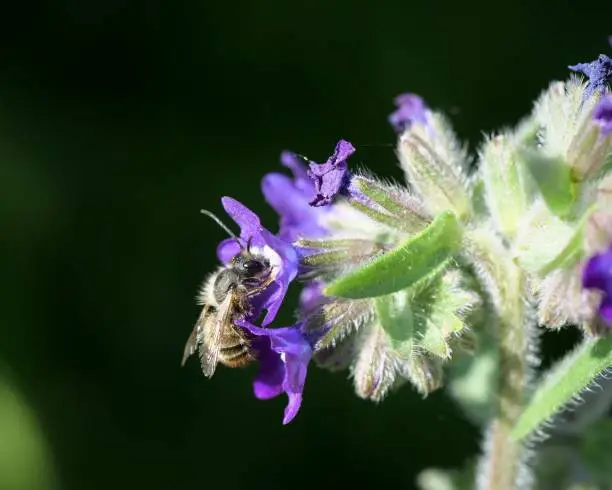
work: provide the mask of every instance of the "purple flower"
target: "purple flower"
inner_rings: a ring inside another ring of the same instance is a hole
[[[260,253],[268,258],[273,269],[273,282],[264,292],[254,298],[252,304],[254,311],[251,319],[255,319],[265,309],[266,315],[261,326],[269,325],[276,316],[286,294],[289,283],[297,276],[298,262],[298,255],[292,246],[274,235],[262,226],[258,216],[239,202],[229,197],[222,197],[222,204],[227,213],[240,227],[240,243],[234,239],[227,239],[221,242],[217,248],[217,254],[220,261],[226,264],[230,262],[249,241],[251,252]]]
[[[349,175],[347,159],[356,151],[352,144],[344,140],[340,140],[337,144],[333,154],[324,164],[318,164],[310,161],[308,175],[314,184],[315,194],[314,198],[310,200],[310,205],[316,207],[329,205],[337,195],[343,191],[348,184]]]
[[[242,321],[238,324],[256,337],[253,342],[253,346],[257,349],[259,357],[259,372],[254,381],[254,394],[259,399],[271,399],[284,392],[288,395],[289,400],[284,412],[283,424],[289,424],[297,414],[301,405],[303,391],[307,373],[307,368],[313,353],[312,348],[302,333],[302,325],[298,324],[290,327],[269,329],[257,327],[246,321]]]
[[[589,97],[597,91],[603,93],[606,91],[608,84],[612,82],[612,59],[606,55],[600,54],[597,60],[589,63],[580,63],[569,67],[570,70],[582,73],[589,78],[589,82],[585,92],[585,97]]]
[[[601,99],[594,108],[593,117],[596,123],[600,125],[601,129],[601,133],[604,135],[608,134],[612,132],[612,95],[608,95]]]
[[[413,123],[418,122],[423,124],[427,124],[427,113],[428,109],[421,97],[412,93],[406,93],[398,95],[393,101],[398,109],[390,115],[388,119],[390,124],[392,125],[396,132],[401,133],[410,127]]]
[[[583,271],[582,282],[584,288],[591,289],[598,289],[604,293],[601,303],[599,307],[599,312],[602,318],[608,323],[612,324],[612,247],[605,252],[595,255],[589,259]]]
[[[324,283],[319,280],[311,280],[303,288],[299,298],[299,309],[301,317],[305,317],[319,307],[324,303],[330,299],[323,295]]]
[[[315,188],[308,176],[306,168],[302,163],[302,157],[290,152],[286,151],[281,154],[281,163],[293,171],[293,179],[279,173],[269,173],[262,179],[262,191],[266,200],[270,205],[280,216],[279,237],[286,242],[293,242],[298,238],[304,236],[315,238],[325,235],[327,231],[325,227],[321,225],[321,216],[327,213],[329,209],[321,208],[316,208],[309,205],[309,201],[315,193]]]

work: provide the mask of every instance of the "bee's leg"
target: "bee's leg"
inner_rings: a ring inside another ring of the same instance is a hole
[[[264,291],[273,281],[274,280],[270,277],[271,278],[267,278],[264,282],[253,288],[249,290],[246,294],[246,296],[251,297],[256,295]]]
[[[241,311],[251,314],[252,308],[250,301],[251,298],[261,293],[273,282],[273,278],[267,278],[264,282],[250,288],[246,288],[242,299],[240,307]]]

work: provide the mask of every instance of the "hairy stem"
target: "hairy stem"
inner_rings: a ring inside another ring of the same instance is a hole
[[[512,437],[511,433],[525,406],[527,391],[531,378],[531,366],[535,356],[533,346],[534,336],[530,333],[534,326],[529,316],[528,306],[524,300],[523,294],[525,290],[523,273],[513,265],[512,272],[505,277],[504,286],[500,291],[498,340],[499,372],[496,414],[490,425],[486,436],[485,453],[480,465],[478,486],[480,490],[511,490],[516,489],[527,490],[531,485],[530,471],[526,464],[527,454],[523,445]]]
[[[497,340],[498,360],[498,373],[495,411],[485,436],[484,452],[479,463],[477,485],[478,490],[529,490],[531,478],[526,462],[527,456],[524,446],[512,436],[512,431],[524,408],[532,376],[532,365],[537,362],[534,330],[535,324],[531,306],[528,301],[529,295],[525,274],[512,259],[503,241],[495,232],[484,228],[471,230],[466,237],[467,258],[491,301],[490,326]]]

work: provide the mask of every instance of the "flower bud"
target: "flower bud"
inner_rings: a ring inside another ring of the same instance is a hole
[[[408,181],[419,195],[423,201],[426,210],[433,216],[447,210],[453,210],[460,218],[466,218],[472,213],[467,175],[466,170],[468,164],[465,149],[459,146],[454,135],[445,120],[441,116],[431,113],[428,125],[415,123],[405,132],[401,135],[398,150],[399,159]]]
[[[517,230],[520,221],[526,212],[528,201],[526,186],[527,176],[523,167],[523,163],[515,149],[516,144],[510,134],[501,134],[489,139],[483,147],[480,153],[480,166],[482,170],[485,187],[485,197],[488,208],[499,231],[507,237],[513,237]]]

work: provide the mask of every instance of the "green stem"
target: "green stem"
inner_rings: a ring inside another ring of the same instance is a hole
[[[490,425],[488,431],[484,457],[481,463],[479,486],[480,490],[511,490],[516,489],[527,490],[530,485],[529,469],[526,464],[526,451],[521,442],[513,438],[511,433],[522,412],[526,402],[526,392],[531,380],[530,351],[530,344],[534,339],[530,331],[534,327],[529,320],[522,294],[525,289],[523,275],[516,267],[513,272],[506,277],[504,292],[501,296],[504,301],[500,309],[500,322],[498,331],[499,363],[498,396],[495,416]]]
[[[535,324],[527,301],[528,291],[526,277],[519,267],[512,260],[510,254],[501,240],[486,230],[475,230],[467,236],[468,254],[484,287],[488,291],[497,324],[489,326],[496,332],[498,355],[498,373],[495,412],[485,436],[484,453],[479,464],[477,490],[529,490],[531,477],[526,463],[527,453],[523,445],[512,436],[512,431],[524,408],[527,400],[527,390],[531,383],[532,365],[535,360]]]

